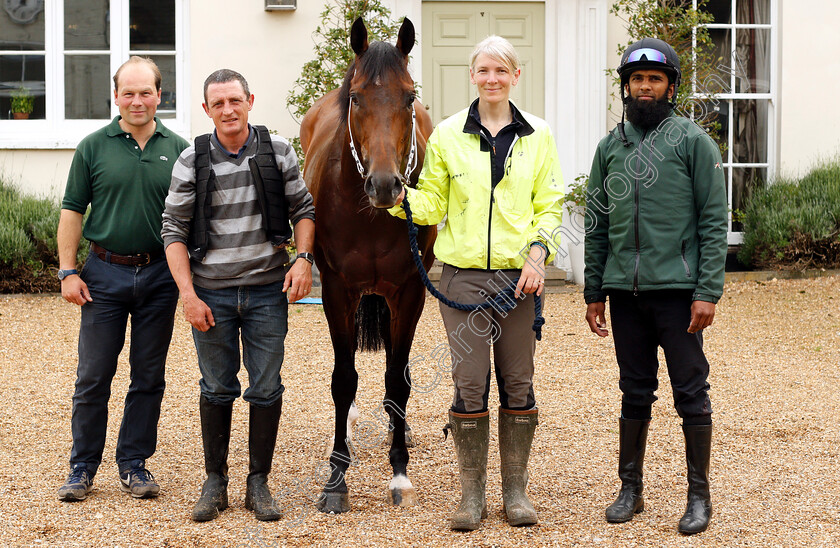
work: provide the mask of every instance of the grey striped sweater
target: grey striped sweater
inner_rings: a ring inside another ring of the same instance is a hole
[[[216,289],[246,285],[264,285],[282,279],[285,273],[284,265],[290,261],[287,252],[271,245],[262,226],[262,219],[248,160],[257,153],[256,131],[252,128],[249,140],[238,158],[231,157],[220,145],[214,134],[211,138],[211,163],[216,176],[215,189],[212,194],[207,253],[203,261],[190,260],[194,284],[209,289]],[[169,194],[166,199],[161,232],[165,247],[174,242],[186,243],[195,202],[195,145],[183,150],[174,166]],[[300,174],[296,154],[288,141],[272,134],[272,143],[278,168],[283,172],[290,219],[293,225],[302,219],[314,219],[313,201]]]

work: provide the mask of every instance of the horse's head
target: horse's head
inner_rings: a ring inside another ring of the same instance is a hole
[[[348,140],[358,168],[364,180],[364,190],[373,207],[384,208],[394,206],[408,172],[415,167],[407,163],[418,161],[414,138],[414,113],[415,89],[407,68],[409,54],[415,42],[414,25],[406,17],[400,29],[396,46],[382,42],[369,43],[367,30],[360,17],[354,23],[351,30],[351,45],[356,57],[348,69],[339,97],[342,113],[348,126]]]

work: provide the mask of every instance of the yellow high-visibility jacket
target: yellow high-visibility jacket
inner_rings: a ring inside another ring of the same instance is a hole
[[[441,122],[434,130],[428,141],[423,168],[416,189],[405,189],[415,223],[426,225],[439,224],[446,216],[446,224],[438,235],[434,247],[435,255],[443,262],[459,268],[496,269],[521,269],[532,243],[541,242],[549,251],[548,261],[552,259],[559,245],[564,188],[556,146],[548,124],[542,119],[520,111],[512,105],[514,118],[522,122],[510,150],[498,152],[505,154],[505,174],[494,188],[491,183],[491,147],[478,122],[471,117],[467,108]],[[401,204],[388,210],[393,215],[406,218]]]

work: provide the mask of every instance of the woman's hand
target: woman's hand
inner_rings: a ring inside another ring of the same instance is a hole
[[[547,253],[545,249],[539,245],[532,245],[529,251],[529,255],[524,264],[521,273],[515,292],[515,298],[519,298],[520,293],[530,294],[533,293],[540,297],[544,289],[545,273],[545,268],[544,266]]]

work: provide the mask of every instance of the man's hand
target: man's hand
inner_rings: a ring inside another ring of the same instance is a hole
[[[289,302],[293,303],[305,297],[311,291],[312,285],[312,266],[306,259],[298,258],[286,274],[283,287],[283,292],[286,292]]]
[[[60,269],[68,270],[76,268],[76,259],[79,242],[82,235],[83,215],[72,210],[61,209],[57,233],[57,243]],[[67,301],[81,306],[92,301],[87,284],[77,275],[71,275],[61,281],[61,287],[62,297]]]
[[[687,331],[689,333],[694,333],[712,325],[715,313],[715,304],[710,302],[695,300],[691,306],[691,321]]]
[[[81,306],[93,300],[90,295],[87,285],[78,275],[70,275],[61,281],[61,287],[62,297],[67,301]]]
[[[521,293],[529,294],[535,293],[540,297],[544,289],[545,273],[544,263],[546,259],[546,251],[539,245],[530,246],[529,255],[524,264],[516,287],[514,296],[518,299]]]
[[[208,331],[211,327],[215,326],[215,321],[211,310],[208,305],[194,294],[188,297],[182,297],[185,319],[196,329],[202,332]]]
[[[587,305],[586,319],[592,332],[601,337],[605,337],[609,334],[607,327],[605,316],[605,311],[606,307],[604,302],[594,302]]]

